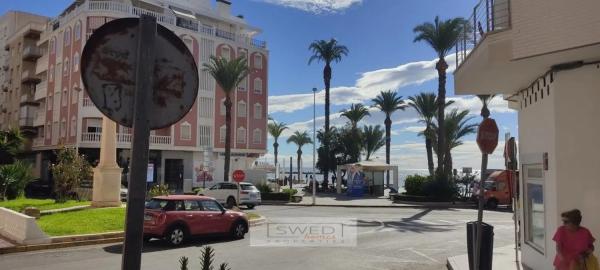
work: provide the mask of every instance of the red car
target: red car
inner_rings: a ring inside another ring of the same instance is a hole
[[[236,239],[241,239],[248,231],[248,219],[245,213],[227,210],[222,207],[217,201],[209,197],[190,195],[171,195],[154,197],[146,203],[146,208],[144,218],[144,240],[147,241],[153,238],[161,238],[166,240],[170,244],[175,246],[181,244],[191,236],[201,235],[224,234],[229,234]]]

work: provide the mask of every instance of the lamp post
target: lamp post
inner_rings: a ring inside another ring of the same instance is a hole
[[[316,96],[317,88],[313,88],[313,141],[313,157],[312,176],[313,180],[312,187],[312,205],[316,205],[316,177],[315,173],[316,151]]]

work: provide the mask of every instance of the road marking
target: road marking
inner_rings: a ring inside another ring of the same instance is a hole
[[[421,256],[425,258],[434,262],[435,263],[440,263],[439,261],[421,252],[414,250],[416,249],[410,248],[409,250],[416,254]]]

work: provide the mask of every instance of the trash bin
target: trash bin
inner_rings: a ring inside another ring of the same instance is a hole
[[[493,244],[494,233],[493,230],[493,226],[486,223],[482,222],[482,236],[480,256],[480,269],[477,270],[492,270]],[[477,235],[477,221],[467,222],[467,244],[468,254],[469,270],[475,270],[474,262],[475,250]]]

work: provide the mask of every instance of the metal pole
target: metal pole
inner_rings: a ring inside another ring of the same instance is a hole
[[[143,244],[143,223],[145,202],[146,182],[149,151],[149,137],[150,131],[148,117],[148,108],[152,101],[151,90],[153,86],[153,75],[155,59],[155,42],[157,30],[156,18],[142,15],[140,19],[139,28],[139,35],[137,51],[136,78],[134,109],[132,151],[131,173],[126,213],[125,230],[125,238],[123,247],[122,264],[122,270],[133,270],[140,269],[141,265],[141,256]]]
[[[317,88],[313,88],[313,159],[312,174],[313,178],[312,187],[312,205],[316,205],[316,181],[315,169],[316,159],[316,94]]]
[[[294,157],[290,156],[290,177],[289,181],[290,189],[294,188],[293,187],[293,170],[292,166],[293,162],[293,158]]]
[[[482,152],[482,158],[481,177],[479,186],[478,215],[476,230],[476,242],[474,255],[474,263],[475,269],[480,269],[479,264],[480,266],[480,256],[481,252],[480,252],[482,240],[482,225],[484,202],[484,182],[486,178],[487,165],[488,161],[488,155]]]

